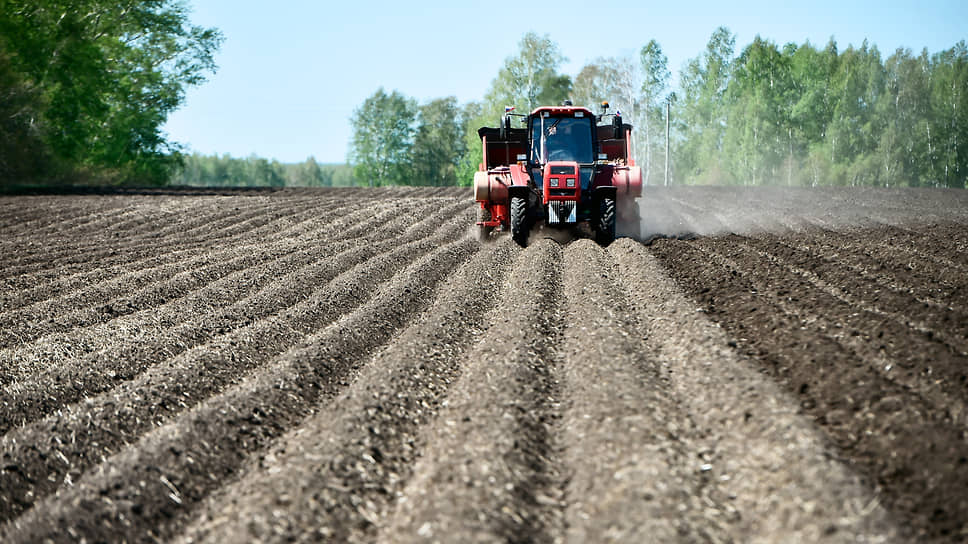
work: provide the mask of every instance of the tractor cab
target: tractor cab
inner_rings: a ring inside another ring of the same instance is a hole
[[[561,107],[554,108],[546,107],[537,109],[528,117],[530,154],[528,168],[535,187],[543,196],[542,203],[546,205],[553,200],[576,201],[583,199],[582,191],[588,191],[594,169],[595,155],[595,115],[583,108]],[[548,219],[552,222],[559,222],[553,213]]]
[[[529,119],[530,129],[531,162],[540,165],[546,164],[550,161],[568,161],[591,165],[594,161],[594,138],[593,126],[594,116],[585,109],[571,109],[561,112],[549,111],[549,109],[538,109]]]

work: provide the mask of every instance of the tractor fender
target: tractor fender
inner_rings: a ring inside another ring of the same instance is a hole
[[[525,199],[525,201],[530,203],[532,194],[532,191],[530,187],[526,185],[515,185],[508,188],[508,195],[509,199],[515,197],[520,197]]]
[[[597,199],[607,198],[616,199],[618,194],[620,194],[620,190],[614,186],[601,186],[593,189],[592,193],[594,199],[599,200]]]
[[[617,189],[617,194],[634,198],[639,198],[642,194],[642,175],[641,168],[637,166],[619,166],[612,169],[611,185]]]
[[[475,200],[484,202],[503,203],[507,202],[508,198],[508,187],[511,183],[510,177],[508,173],[496,173],[481,171],[477,171],[474,176],[474,190]]]
[[[509,186],[508,197],[509,206],[514,197],[520,197],[525,201],[526,205],[529,210],[536,204],[536,194],[529,185],[514,185],[510,187]]]

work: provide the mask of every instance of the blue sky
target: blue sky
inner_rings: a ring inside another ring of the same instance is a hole
[[[757,35],[778,43],[807,41],[822,46],[833,36],[842,50],[867,38],[886,57],[899,47],[936,52],[968,38],[968,1],[903,1],[801,0],[797,2],[769,1],[569,1],[478,2],[474,1],[384,2],[365,0],[330,2],[223,0],[191,0],[193,23],[220,28],[226,39],[216,59],[220,70],[201,86],[188,91],[185,104],[171,116],[165,128],[170,138],[193,151],[247,156],[251,154],[296,163],[312,155],[320,162],[344,162],[352,129],[349,120],[353,110],[381,86],[424,101],[453,94],[461,103],[481,99],[506,58],[516,53],[518,41],[528,30],[550,35],[568,59],[561,71],[574,76],[584,64],[598,57],[634,54],[653,37],[663,47],[674,75],[686,60],[699,55],[716,26],[725,25],[737,36],[737,53]]]

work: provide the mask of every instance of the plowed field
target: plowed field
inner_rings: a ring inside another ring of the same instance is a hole
[[[815,189],[649,189],[642,201],[643,240],[620,239],[605,249],[579,235],[567,237],[537,230],[523,249],[501,234],[478,243],[471,228],[476,211],[466,189],[411,189],[148,193],[0,197],[0,542],[86,541],[285,542],[961,542],[968,534],[968,191]]]

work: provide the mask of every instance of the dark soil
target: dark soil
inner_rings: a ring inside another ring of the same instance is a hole
[[[500,233],[483,245],[473,238],[474,207],[467,189],[386,188],[252,191],[173,189],[74,191],[0,195],[0,542],[54,541],[661,542],[959,542],[968,539],[968,197],[964,191],[837,189],[650,188],[641,202],[642,240],[620,239],[607,248],[538,228],[524,250]]]

